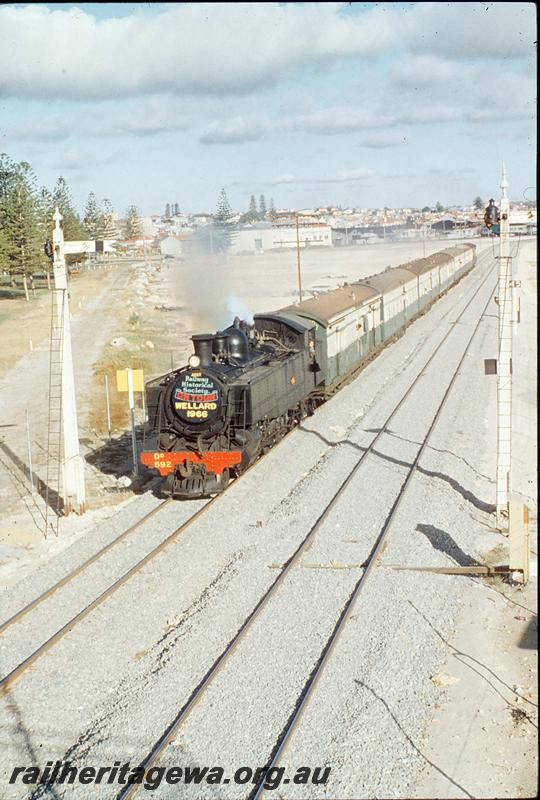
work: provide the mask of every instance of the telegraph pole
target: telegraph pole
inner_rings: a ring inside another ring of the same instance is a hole
[[[500,245],[498,283],[498,355],[497,374],[498,378],[497,397],[497,413],[498,417],[497,436],[496,508],[497,523],[500,528],[503,524],[503,517],[508,518],[511,471],[512,398],[512,309],[513,303],[512,258],[510,254],[509,232],[510,228],[510,207],[507,192],[508,186],[505,167],[503,163],[501,183],[500,218]]]
[[[296,233],[297,255],[297,268],[298,276],[299,298],[299,302],[302,302],[302,289],[301,274],[300,251],[299,226],[299,216],[297,211],[295,215],[296,221]]]
[[[53,218],[55,225],[53,232],[53,262],[54,290],[56,294],[57,322],[58,326],[63,326],[61,341],[62,398],[61,409],[61,425],[63,444],[62,479],[62,489],[65,513],[75,510],[79,514],[84,513],[86,501],[85,495],[84,464],[79,447],[77,416],[70,328],[69,297],[67,287],[67,275],[65,257],[64,235],[60,224],[62,217],[57,206]]]

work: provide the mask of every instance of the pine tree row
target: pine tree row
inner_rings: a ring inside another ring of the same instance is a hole
[[[52,235],[52,216],[57,205],[62,215],[65,240],[103,239],[115,238],[117,234],[112,205],[108,198],[99,204],[94,193],[90,193],[82,221],[74,207],[69,188],[64,178],[59,177],[53,191],[43,187],[38,188],[35,174],[27,162],[16,163],[6,154],[0,154],[0,271],[27,276],[48,269],[48,261],[44,253],[44,244]],[[137,230],[140,225],[137,212],[135,208],[135,219],[129,229]]]
[[[275,215],[275,209],[273,200],[270,201],[270,208],[267,209],[265,198],[263,194],[261,194],[259,200],[259,204],[258,208],[255,195],[251,195],[249,207],[248,211],[240,217],[240,223],[251,223],[257,221],[264,221],[269,218],[272,219]]]

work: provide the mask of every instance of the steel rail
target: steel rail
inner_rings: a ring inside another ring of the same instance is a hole
[[[392,420],[425,374],[425,370],[433,360],[441,348],[445,344],[465,313],[489,278],[494,269],[492,265],[477,287],[456,320],[450,323],[449,329],[417,374],[378,432],[364,451],[347,477],[340,486],[292,555],[284,564],[281,571],[257,603],[229,643],[215,661],[202,679],[192,692],[184,705],[138,766],[146,771],[157,763],[183,723],[202,698],[207,688],[235,651],[248,630],[274,595],[281,584],[309,547],[315,535],[342,494],[377,443],[386,431]],[[139,784],[128,784],[117,793],[116,800],[130,800],[141,786]]]
[[[57,631],[36,650],[9,673],[0,680],[0,694],[6,691],[14,682],[21,675],[56,643],[75,627],[78,623],[85,619],[92,611],[110,597],[135,574],[160,553],[201,516],[221,495],[216,495],[176,529],[106,589],[102,593]]]
[[[491,292],[471,335],[468,340],[460,360],[446,389],[428,430],[382,528],[379,533],[369,556],[363,572],[349,597],[313,671],[303,689],[295,710],[287,722],[278,740],[278,746],[273,752],[267,770],[274,768],[280,761],[301,721],[327,664],[339,641],[349,619],[354,610],[359,597],[382,551],[401,503],[414,476],[420,461],[460,372],[471,344],[483,320],[496,288],[496,285]],[[259,800],[265,790],[264,785],[265,778],[261,778],[249,796],[249,800]]]
[[[143,524],[166,505],[171,502],[171,498],[167,498],[155,508],[137,521],[111,541],[51,586],[14,614],[4,622],[0,624],[0,636],[13,624],[21,619],[28,613],[54,594],[59,589],[66,585],[87,568],[98,560],[110,550],[117,545],[131,533]]]

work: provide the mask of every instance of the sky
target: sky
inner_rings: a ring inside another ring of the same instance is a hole
[[[414,207],[471,204],[476,196],[498,198],[502,161],[506,166],[512,200],[536,198],[536,5],[527,2],[415,3],[164,3],[16,4],[0,6],[0,151],[32,164],[40,184],[52,187],[60,174],[66,178],[79,209],[83,207],[90,191],[109,199],[120,214],[132,203],[145,215],[163,212],[166,203],[178,203],[181,210],[213,212],[222,186],[235,210],[247,210],[251,193],[274,201],[276,207],[303,208],[332,205],[367,207]]]

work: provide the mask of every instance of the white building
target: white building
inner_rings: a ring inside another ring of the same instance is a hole
[[[167,236],[161,240],[159,244],[161,254],[164,256],[178,257],[182,255],[183,248],[181,239],[173,236]]]
[[[153,218],[151,217],[140,217],[141,227],[141,233],[143,237],[151,237],[157,235],[158,231],[158,227]]]
[[[286,227],[276,226],[278,227],[250,228],[245,228],[235,232],[229,252],[234,253],[261,253],[273,250],[291,249],[297,247],[297,232],[294,226]],[[298,238],[301,248],[327,246],[332,246],[332,230],[330,226],[321,223],[299,228],[298,233]]]

